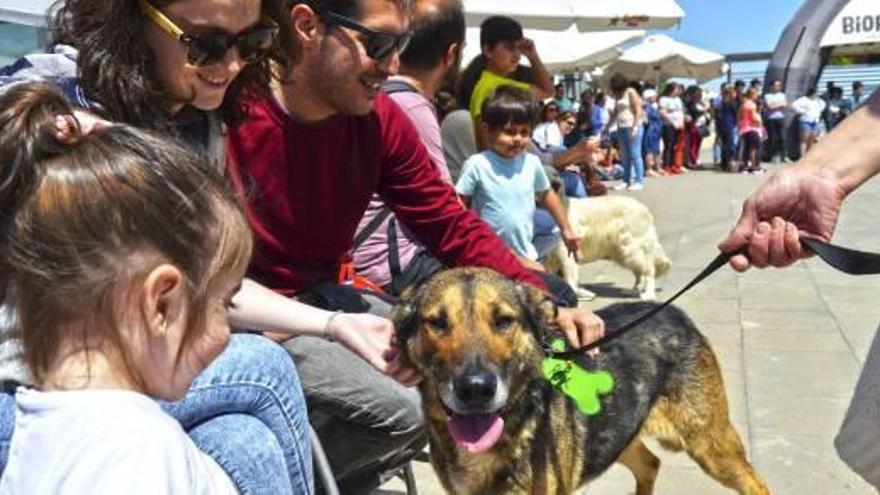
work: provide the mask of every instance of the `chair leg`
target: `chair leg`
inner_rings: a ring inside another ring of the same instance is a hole
[[[317,434],[313,427],[310,424],[310,437],[314,460],[315,468],[317,474],[324,489],[325,495],[339,495],[339,491],[331,468]]]
[[[412,462],[408,462],[403,468],[402,473],[406,487],[406,491],[407,495],[417,495],[418,491],[417,490],[416,482],[412,467]]]

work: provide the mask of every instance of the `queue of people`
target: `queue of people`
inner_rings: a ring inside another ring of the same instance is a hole
[[[526,268],[487,224],[461,205],[452,185],[445,181],[425,142],[437,138],[439,124],[414,125],[442,76],[453,74],[465,37],[460,1],[421,0],[410,11],[404,2],[389,0],[287,1],[275,0],[95,2],[64,0],[53,18],[51,52],[31,55],[1,70],[0,199],[1,322],[10,353],[2,372],[12,387],[0,395],[0,493],[87,489],[94,494],[137,488],[152,493],[310,493],[315,490],[308,428],[315,427],[342,492],[366,493],[419,452],[426,443],[414,372],[402,363],[394,347],[388,295],[350,285],[338,276],[350,258],[358,225],[372,198],[384,201],[404,230],[443,266],[482,265],[548,292],[567,284]],[[562,307],[556,321],[574,346],[592,341],[603,333],[602,321],[586,310]],[[413,86],[409,109],[382,92],[384,82],[405,66],[402,82]],[[543,83],[541,96],[553,94],[551,83]],[[124,411],[108,423],[104,411]],[[448,33],[442,46],[435,43],[437,32]]]

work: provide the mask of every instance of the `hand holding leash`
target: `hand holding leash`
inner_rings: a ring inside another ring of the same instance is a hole
[[[742,215],[728,237],[717,246],[723,253],[733,253],[729,263],[735,270],[742,272],[753,266],[760,268],[769,266],[784,267],[810,255],[811,251],[802,249],[801,240],[805,238],[828,242],[833,234],[845,192],[831,173],[815,172],[804,167],[794,167],[777,172],[744,202]]]
[[[603,320],[590,311],[585,309],[577,308],[564,308],[560,307],[557,314],[556,323],[561,331],[564,333],[569,344],[573,348],[580,348],[600,339],[605,335],[605,328]],[[591,354],[596,355],[599,350],[593,350]]]

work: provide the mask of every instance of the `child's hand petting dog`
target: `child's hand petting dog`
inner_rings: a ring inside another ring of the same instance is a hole
[[[415,369],[402,364],[400,352],[393,345],[394,328],[392,322],[388,319],[366,313],[341,313],[333,319],[327,330],[330,337],[357,354],[383,373],[393,378],[405,386],[415,386],[422,378]]]
[[[581,238],[577,235],[570,229],[562,231],[562,239],[568,251],[569,255],[573,257],[576,262],[580,262],[580,250]]]
[[[556,323],[565,335],[569,345],[575,348],[580,348],[604,336],[605,330],[603,320],[589,310],[580,308],[564,308],[560,307],[557,314]],[[598,349],[593,349],[588,352],[592,355],[598,354]]]

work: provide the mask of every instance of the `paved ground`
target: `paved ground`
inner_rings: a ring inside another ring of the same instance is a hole
[[[880,277],[850,277],[834,271],[815,258],[784,270],[755,270],[740,275],[725,267],[679,300],[681,305],[709,338],[720,360],[734,423],[758,471],[764,476],[774,494],[865,494],[877,493],[847,469],[835,455],[832,442],[848,402],[862,362],[880,318]],[[646,203],[654,214],[661,241],[674,264],[670,273],[659,281],[658,297],[665,300],[688,281],[718,253],[715,246],[738,217],[743,198],[767,177],[700,171],[683,176],[648,179],[645,191],[629,193]],[[834,240],[838,244],[859,249],[880,251],[876,214],[880,211],[880,181],[874,181],[848,199]],[[711,480],[684,454],[668,454],[651,444],[663,461],[657,487],[657,494],[723,494],[732,493]],[[600,296],[587,305],[593,309],[616,301],[634,298],[632,274],[610,263],[598,262],[582,268],[580,282]],[[634,492],[634,482],[626,469],[615,466],[582,493],[605,495]],[[443,493],[426,462],[415,463],[420,494],[430,495]],[[378,494],[403,493],[402,484],[396,481],[388,482]]]

